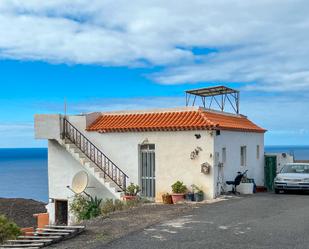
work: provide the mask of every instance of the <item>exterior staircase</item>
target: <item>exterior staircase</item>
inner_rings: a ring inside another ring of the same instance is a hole
[[[125,191],[128,177],[122,170],[99,149],[72,124],[68,120],[64,118],[63,120],[62,139],[60,142],[69,153],[89,172],[111,192],[115,197],[119,199],[123,191]]]
[[[69,239],[74,237],[81,233],[85,230],[85,226],[56,226],[48,225],[44,228],[37,228],[35,232],[27,232],[26,235],[20,236],[15,240],[10,240],[6,241],[6,244],[0,245],[0,249],[9,248],[13,248],[18,249],[16,248],[34,249],[41,248],[52,244],[61,242],[63,240]]]

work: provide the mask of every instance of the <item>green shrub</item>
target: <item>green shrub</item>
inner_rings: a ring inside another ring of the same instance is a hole
[[[89,219],[94,218],[100,215],[101,213],[101,205],[102,199],[100,199],[96,197],[90,197],[90,200],[87,201],[87,207],[86,218]]]
[[[74,214],[78,221],[80,221],[84,219],[84,215],[87,204],[87,200],[84,196],[77,194],[79,195],[75,195],[73,200],[70,204],[70,211]]]
[[[10,239],[14,239],[21,234],[21,232],[18,226],[14,223],[8,220],[4,215],[0,215],[0,244],[1,244],[7,240]]]
[[[203,193],[203,190],[194,184],[191,185],[192,189],[192,192],[195,193],[199,193],[199,194]]]
[[[73,200],[70,204],[70,210],[76,217],[78,221],[90,219],[99,216],[101,213],[101,205],[102,199],[100,199],[96,197],[87,197],[80,195],[75,195],[74,199]]]
[[[87,197],[80,195],[76,195],[73,200],[70,204],[70,211],[77,217],[78,221],[90,219],[96,217],[100,215],[104,215],[105,216],[115,211],[119,210],[123,210],[127,208],[131,208],[137,206],[142,203],[146,203],[150,202],[148,199],[135,197],[137,198],[132,200],[122,201],[120,200],[106,199],[102,202],[102,200],[97,198]]]
[[[134,183],[130,183],[130,185],[126,188],[125,193],[125,195],[132,196],[136,196],[141,190],[139,186],[138,185],[134,185]]]
[[[137,199],[127,200],[125,203],[126,207],[129,208],[135,207],[137,206],[141,203],[140,199],[136,198]]]
[[[176,182],[171,186],[172,188],[173,193],[185,193],[187,189],[186,185],[183,184],[183,182],[178,181]]]
[[[125,206],[123,207],[126,208],[130,208],[138,206],[146,203],[150,203],[154,201],[148,200],[150,199],[143,197],[139,197],[139,196],[134,199],[128,200],[127,200],[124,202],[123,202]]]
[[[148,200],[150,199],[143,197],[141,197],[137,200],[139,200],[139,203],[150,203],[154,201]]]
[[[122,201],[117,199],[115,200],[111,199],[107,199],[102,203],[101,212],[104,215],[106,215],[115,211],[120,211],[126,208],[125,203],[125,202]]]
[[[115,206],[113,200],[114,199],[106,199],[102,204],[101,208],[101,212],[103,215],[107,215],[107,214],[115,211]]]
[[[119,210],[120,211],[124,209],[124,202],[120,200],[116,199],[114,202],[114,204],[115,210]]]

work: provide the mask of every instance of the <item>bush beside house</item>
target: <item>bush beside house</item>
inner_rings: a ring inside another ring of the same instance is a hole
[[[7,240],[12,239],[14,239],[21,234],[21,231],[18,226],[14,223],[8,220],[4,215],[0,215],[0,244],[1,244]]]
[[[70,205],[70,211],[74,214],[78,221],[87,220],[100,216],[105,216],[112,212],[119,211],[137,206],[142,203],[148,202],[147,200],[137,197],[131,200],[131,199],[124,201],[119,200],[107,199],[103,200],[96,197],[90,197],[78,194],[74,198]]]

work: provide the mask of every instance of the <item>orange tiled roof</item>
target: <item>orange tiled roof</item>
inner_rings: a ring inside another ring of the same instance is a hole
[[[163,131],[199,130],[211,129],[215,129],[243,131],[263,133],[266,130],[256,125],[244,116],[240,115],[234,115],[209,111],[199,108],[201,109],[176,111],[161,111],[145,113],[113,113],[103,114],[87,128],[88,131],[111,132],[120,132]]]

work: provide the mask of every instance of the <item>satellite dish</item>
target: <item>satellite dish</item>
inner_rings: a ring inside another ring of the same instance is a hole
[[[81,171],[74,175],[72,182],[72,186],[71,189],[77,194],[84,192],[88,185],[88,175],[85,171]]]

